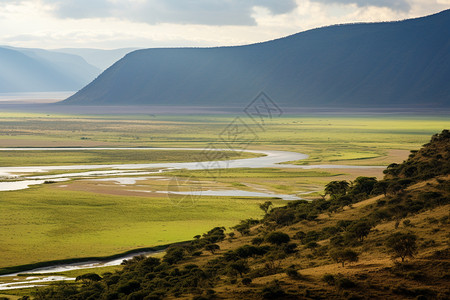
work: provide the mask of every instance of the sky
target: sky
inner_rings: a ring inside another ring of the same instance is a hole
[[[260,42],[277,38],[314,28],[335,24],[400,20],[428,15],[450,8],[450,0],[0,0],[0,45],[49,49],[66,48],[92,48],[109,49],[135,47],[140,48],[163,47],[188,47],[238,45]]]

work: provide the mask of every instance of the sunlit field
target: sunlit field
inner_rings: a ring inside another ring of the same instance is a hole
[[[0,193],[1,258],[0,267],[14,266],[58,259],[110,255],[133,249],[189,240],[215,226],[231,227],[243,219],[260,217],[262,212],[257,205],[269,198],[221,197],[197,197],[195,203],[184,200],[179,203],[171,201],[167,195],[156,192],[168,190],[167,182],[149,179],[133,187],[107,183],[96,183],[77,179],[66,182],[35,186],[26,190]],[[263,129],[241,116],[254,133],[251,139],[247,135],[236,136],[240,146],[249,149],[284,150],[308,154],[310,158],[290,163],[301,164],[345,164],[383,166],[406,159],[410,149],[416,149],[429,140],[430,135],[449,127],[450,121],[444,117],[316,116],[299,116],[278,117],[267,121]],[[52,115],[23,113],[1,113],[0,118],[0,147],[187,147],[206,148],[212,144],[218,148],[226,148],[223,137],[227,127],[235,117],[219,115],[181,116],[126,115],[102,116]],[[324,185],[331,180],[352,180],[360,175],[382,177],[382,169],[363,169],[359,170],[339,169],[304,170],[283,168],[281,164],[279,169],[225,169],[212,179],[202,171],[172,171],[162,175],[166,177],[188,178],[205,189],[233,189],[298,195],[310,199],[321,196]],[[1,152],[0,166],[62,165],[99,163],[103,164],[196,161],[199,153],[184,151],[108,151],[90,150],[58,153],[54,152],[17,152],[11,151]],[[231,158],[245,158],[257,155],[247,153],[238,157],[239,152],[230,152]],[[286,202],[273,200],[276,206]]]
[[[51,115],[23,113],[1,113],[0,118],[0,147],[25,146],[29,147],[46,146],[108,146],[183,147],[205,147],[211,143],[224,146],[222,137],[229,124],[234,120],[235,116],[211,115],[187,116],[130,115],[116,116],[87,116]],[[254,124],[251,119],[238,115],[255,133],[251,136],[237,136],[242,145],[250,149],[273,149],[302,152],[310,155],[310,159],[300,163],[339,161],[357,161],[386,156],[389,150],[396,149],[408,150],[419,147],[426,142],[429,136],[449,126],[449,118],[439,117],[391,116],[387,117],[374,115],[362,116],[284,116],[266,121],[263,129]],[[376,164],[386,164],[382,160]]]
[[[25,150],[15,151],[2,151],[0,159],[0,167],[17,166],[42,166],[88,164],[143,164],[167,162],[188,162],[205,161],[210,160],[202,150],[169,150],[107,150],[83,150],[45,151],[35,150],[29,151]],[[228,151],[216,153],[217,155],[233,159],[240,159],[260,156],[258,154],[243,152]]]

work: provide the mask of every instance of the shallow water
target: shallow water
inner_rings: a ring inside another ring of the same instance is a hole
[[[157,253],[162,251],[144,251],[126,255],[121,257],[107,261],[99,262],[101,261],[93,261],[80,263],[64,264],[40,268],[27,271],[4,275],[1,275],[0,278],[5,277],[15,276],[23,274],[42,274],[53,273],[85,269],[92,269],[101,267],[114,266],[120,265],[123,261],[139,255],[148,255]],[[15,281],[10,283],[0,283],[0,290],[9,290],[23,288],[29,288],[43,286],[38,283],[45,283],[55,281],[61,281],[74,280],[76,279],[63,276],[50,276],[42,278],[31,276],[33,277],[28,277],[24,280]]]
[[[357,166],[335,165],[305,165],[279,164],[284,162],[301,160],[308,158],[308,155],[300,153],[270,150],[243,150],[247,152],[257,153],[265,155],[260,157],[234,160],[210,161],[178,163],[156,163],[140,164],[86,165],[52,166],[14,167],[0,167],[0,176],[8,177],[20,174],[41,173],[50,171],[67,170],[77,170],[86,169],[90,170],[101,169],[112,169],[107,171],[94,171],[54,175],[30,176],[24,176],[23,180],[12,182],[0,182],[0,191],[25,189],[34,184],[43,184],[38,180],[61,179],[87,177],[114,176],[118,175],[122,176],[145,175],[143,171],[136,171],[142,169],[160,169],[159,173],[168,169],[210,170],[213,174],[214,170],[226,168],[281,168],[318,169],[346,169],[385,168],[377,166]],[[45,150],[54,151],[79,151],[96,149],[97,150],[205,150],[201,148],[0,148],[0,151],[28,151],[37,150],[41,151]],[[216,149],[210,151],[236,151],[228,149]],[[36,180],[31,183],[30,180]]]
[[[247,191],[243,190],[201,190],[199,191],[188,191],[184,192],[168,191],[169,192],[163,191],[158,191],[161,193],[166,193],[183,195],[202,196],[218,196],[239,197],[262,197],[279,198],[285,200],[301,200],[303,199],[294,195],[278,194],[258,192]]]
[[[76,279],[63,276],[49,276],[47,277],[42,277],[44,278],[36,277],[28,277],[24,280],[16,281],[13,282],[0,284],[0,291],[3,290],[11,290],[15,289],[28,288],[44,286],[44,285],[38,283],[43,283],[56,282],[74,280]]]

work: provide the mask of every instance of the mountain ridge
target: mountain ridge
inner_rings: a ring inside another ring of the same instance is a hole
[[[157,48],[137,50],[128,54],[109,68],[95,80],[62,103],[81,105],[147,105],[240,106],[252,100],[259,92],[264,91],[282,106],[336,106],[359,107],[407,106],[414,107],[450,107],[450,89],[446,83],[450,75],[450,9],[437,14],[420,18],[394,22],[335,25],[301,32],[287,37],[255,44],[227,47],[201,48]]]
[[[96,77],[101,71],[95,67],[87,63],[82,57],[70,54],[62,53],[40,49],[26,48],[20,48],[5,46],[0,46],[0,64],[2,67],[0,71],[0,92],[6,93],[23,92],[71,91],[77,90],[88,83]]]

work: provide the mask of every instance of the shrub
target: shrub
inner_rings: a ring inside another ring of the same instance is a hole
[[[287,254],[292,254],[297,252],[296,247],[297,249],[297,244],[295,243],[288,243],[283,245],[282,250]]]
[[[140,288],[140,284],[138,281],[134,280],[127,281],[129,282],[124,283],[118,287],[118,292],[121,293],[127,294],[127,295],[133,292],[138,290]]]
[[[288,234],[281,232],[274,231],[274,232],[269,233],[266,237],[266,241],[272,244],[279,245],[288,243],[290,240],[290,238]]]
[[[212,229],[205,234],[203,234],[203,238],[210,243],[216,243],[224,240],[226,236],[224,232],[226,228],[222,227],[216,227]]]
[[[348,289],[356,287],[358,285],[355,282],[348,278],[342,277],[344,278],[339,278],[337,281],[337,286],[342,289]]]
[[[271,283],[266,287],[262,290],[262,297],[265,299],[279,299],[285,296],[286,294],[281,287],[278,282],[279,281],[274,281]]]
[[[248,286],[252,283],[252,279],[248,277],[246,277],[242,279],[242,284],[246,285],[244,286]]]
[[[205,246],[205,250],[209,251],[213,254],[218,250],[220,250],[220,246],[216,244],[210,244]]]
[[[329,285],[334,285],[335,283],[335,279],[333,275],[329,274],[325,274],[322,278],[323,281],[325,282]]]
[[[103,278],[98,275],[99,274],[93,273],[88,273],[76,277],[75,281],[80,281],[80,280],[84,282],[84,283],[97,282],[101,280]]]
[[[319,245],[317,242],[311,241],[313,242],[309,242],[305,247],[309,249],[314,249],[320,246]]]
[[[406,227],[414,227],[414,226],[409,219],[407,219],[403,221],[403,225]]]
[[[230,272],[233,273],[238,273],[242,279],[243,275],[243,274],[247,273],[251,270],[250,269],[247,262],[244,260],[240,260],[235,262],[230,263],[228,267]]]
[[[294,267],[291,267],[287,268],[285,272],[289,278],[297,280],[301,278],[301,276],[298,271],[293,268]]]
[[[259,245],[264,241],[264,239],[260,237],[256,237],[252,239],[251,243],[254,245],[260,246]]]
[[[184,258],[184,249],[181,247],[172,247],[168,249],[164,257],[163,256],[163,261],[169,264],[174,264],[180,261]]]

